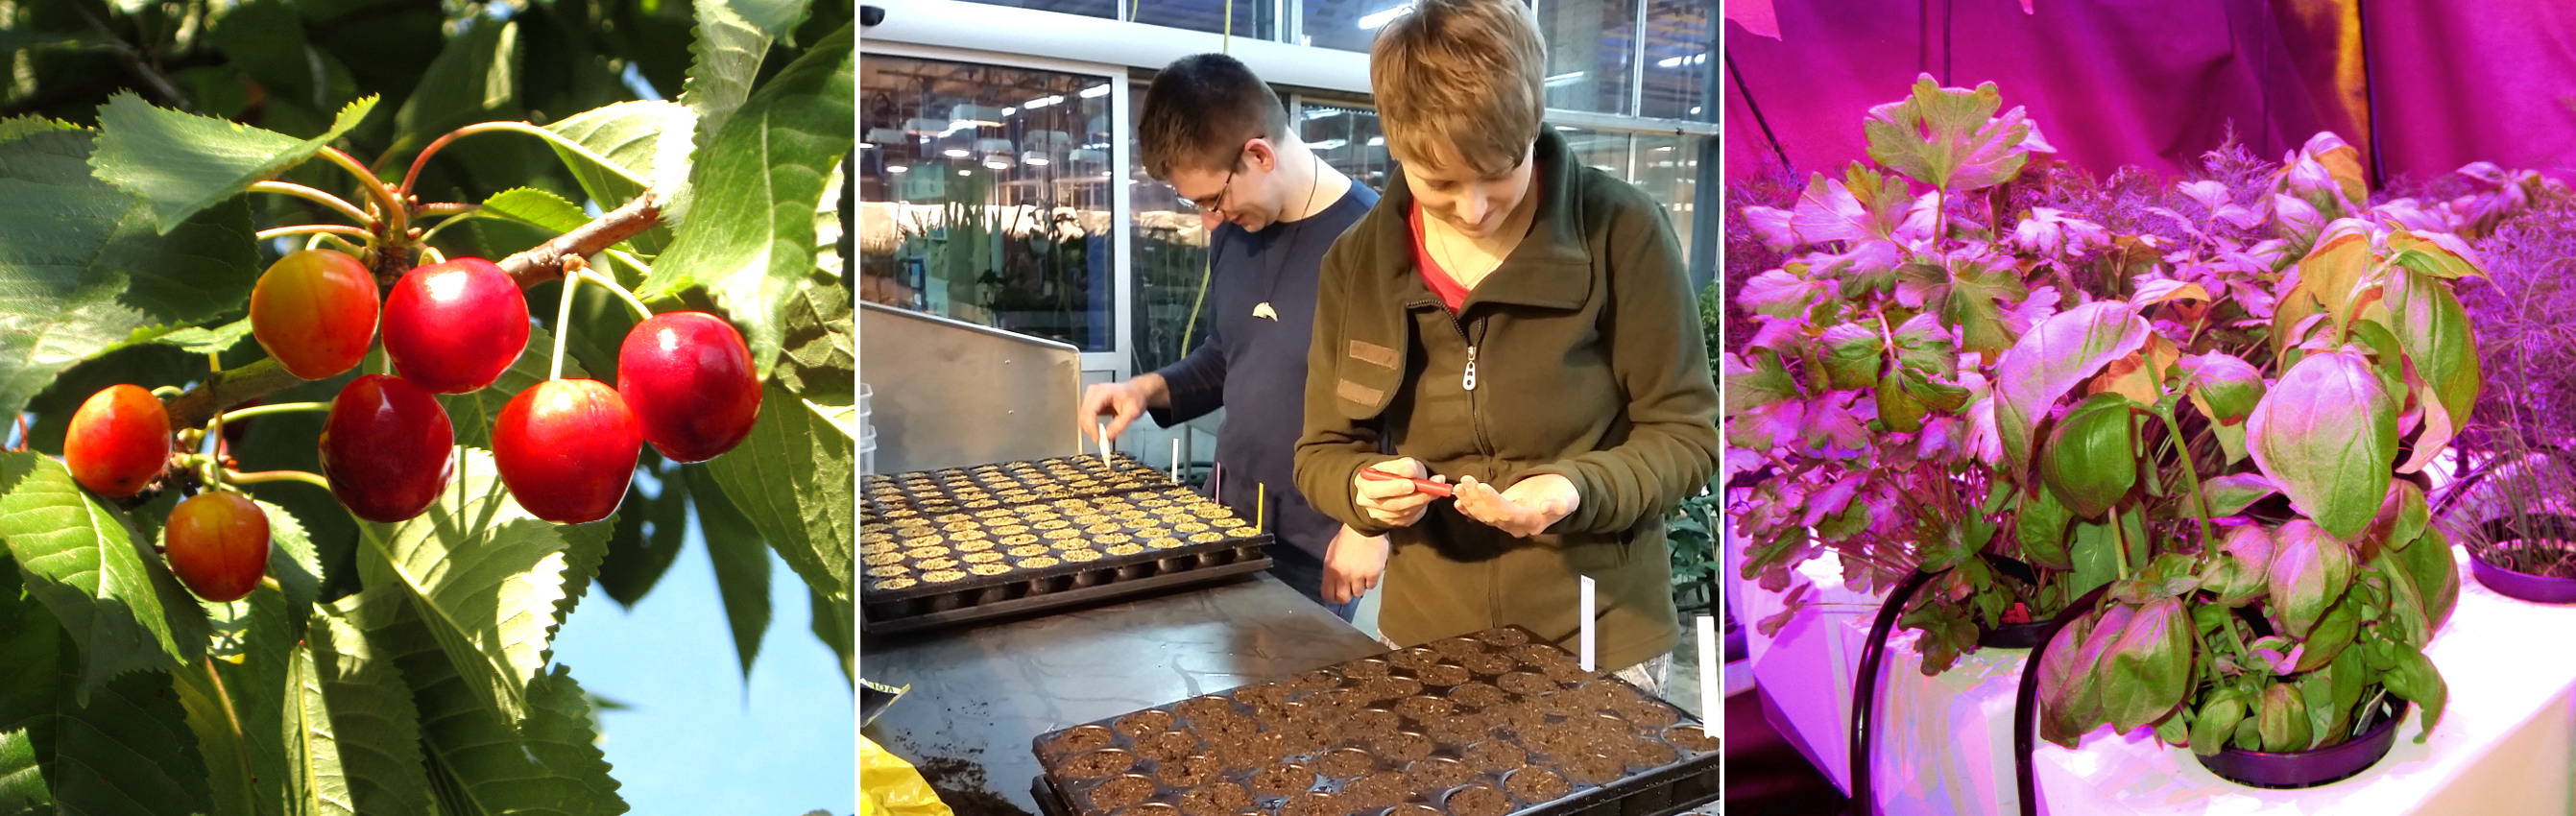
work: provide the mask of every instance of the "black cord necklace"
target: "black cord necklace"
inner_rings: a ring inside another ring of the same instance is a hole
[[[1301,217],[1296,221],[1275,223],[1281,230],[1264,243],[1266,251],[1274,252],[1277,256],[1270,265],[1269,278],[1264,297],[1252,310],[1253,317],[1279,322],[1279,317],[1272,303],[1290,253],[1278,247],[1279,243],[1287,239],[1287,230],[1302,224],[1317,214],[1306,210],[1311,204],[1320,181],[1320,158],[1310,153],[1310,174],[1308,191],[1300,205]]]

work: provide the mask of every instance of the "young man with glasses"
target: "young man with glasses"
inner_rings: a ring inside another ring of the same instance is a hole
[[[1084,395],[1076,418],[1088,436],[1103,415],[1112,440],[1144,413],[1165,427],[1227,407],[1219,428],[1216,461],[1222,473],[1222,501],[1246,517],[1262,517],[1278,541],[1270,549],[1274,575],[1348,621],[1361,594],[1376,585],[1387,558],[1386,539],[1358,535],[1308,506],[1292,480],[1294,445],[1303,423],[1301,412],[1320,265],[1327,249],[1377,201],[1377,195],[1322,161],[1296,134],[1277,95],[1239,61],[1221,54],[1200,54],[1176,60],[1157,75],[1143,99],[1138,133],[1145,171],[1169,183],[1209,230],[1210,269],[1203,308],[1211,326],[1205,343],[1171,366],[1124,381],[1090,386]]]

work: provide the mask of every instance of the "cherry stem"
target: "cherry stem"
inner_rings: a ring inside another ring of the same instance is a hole
[[[651,265],[627,251],[613,248],[608,248],[601,251],[615,259],[622,260],[631,266],[645,271],[649,274]]]
[[[477,213],[468,212],[460,214],[442,221],[435,226],[428,228],[419,239],[420,244],[426,249],[435,236],[450,226],[469,221],[477,217]]]
[[[151,389],[150,393],[165,400],[175,399],[186,392],[175,386],[164,385]]]
[[[332,404],[325,402],[295,402],[287,403],[266,404],[222,413],[218,416],[218,420],[239,420],[262,415],[296,412],[328,412]]]
[[[434,203],[417,205],[414,209],[416,215],[424,216],[439,215],[460,215],[473,213],[480,209],[481,205],[469,203]]]
[[[265,192],[296,196],[312,200],[363,223],[375,223],[376,219],[347,201],[322,190],[287,182],[273,181],[258,181],[251,184],[248,189],[255,192]]]
[[[325,232],[321,233],[314,233],[314,237],[323,243],[327,243],[353,256],[363,255],[366,251],[365,247],[353,244],[341,238],[336,233]]]
[[[549,381],[561,379],[563,358],[570,329],[569,322],[575,293],[580,283],[587,275],[575,268],[573,258],[566,258],[567,272],[559,297],[558,317],[554,327],[554,344]]]
[[[465,126],[443,135],[426,146],[415,159],[396,193],[398,197],[410,195],[419,174],[429,159],[450,142],[468,135],[500,131],[517,132],[539,137],[566,151],[594,162],[640,187],[650,188],[652,184],[615,162],[578,143],[553,132],[526,122],[514,121],[495,121]]]
[[[332,224],[309,224],[263,230],[256,233],[255,238],[263,241],[290,235],[305,234],[324,234],[347,235],[374,240],[374,234],[364,229],[352,226]]]
[[[229,693],[216,669],[213,656],[207,654],[200,659],[208,682],[214,691],[233,735],[237,739],[244,739],[245,730]],[[242,783],[246,785],[252,784],[256,777],[250,765],[251,761],[248,751],[238,753],[241,760],[237,763]]]
[[[318,151],[318,155],[346,170],[358,179],[360,185],[386,213],[382,226],[386,236],[398,236],[403,234],[408,225],[408,210],[403,205],[399,196],[371,171],[344,152],[325,145]]]
[[[629,291],[614,280],[596,271],[585,268],[567,277],[577,277],[599,286],[621,299],[640,322],[653,316],[653,311]]]
[[[310,484],[329,490],[331,486],[323,476],[309,472],[290,470],[280,470],[245,472],[225,470],[226,480],[235,484],[252,484],[274,482],[298,482]]]
[[[451,226],[473,220],[479,217],[489,218],[494,216],[484,216],[477,212],[464,212],[444,220],[432,227],[428,228],[418,240],[424,248],[428,248],[432,239],[438,234]]]
[[[223,412],[217,412],[212,415],[207,424],[206,437],[212,441],[212,452],[206,470],[206,482],[210,489],[218,489],[222,487],[221,473],[223,469],[221,462]],[[211,375],[219,376],[223,371],[219,354],[208,353]]]

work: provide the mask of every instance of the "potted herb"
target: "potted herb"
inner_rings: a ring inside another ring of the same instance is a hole
[[[1940,88],[1926,77],[1906,100],[1874,108],[1867,126],[1876,165],[1855,162],[1837,176],[1815,175],[1792,208],[1746,207],[1743,217],[1787,262],[1746,280],[1734,300],[1754,328],[1740,351],[1722,356],[1730,486],[1747,494],[1731,508],[1737,528],[1752,542],[1743,573],[1771,591],[1785,590],[1796,565],[1827,550],[1840,556],[1852,589],[1887,588],[1917,572],[1938,575],[1905,613],[1904,626],[1917,630],[1926,673],[1943,671],[2016,608],[2045,616],[2072,598],[2061,578],[2073,568],[2060,551],[2026,552],[1988,498],[2006,493],[2001,474],[1978,449],[1992,445],[1970,405],[1983,402],[1999,356],[2029,327],[2058,310],[2061,290],[2030,275],[1996,226],[1994,189],[2014,179],[2044,145],[2018,108],[1997,119],[2001,96],[1992,84],[1972,91]],[[1793,593],[1788,611],[1760,625],[1775,632],[1800,605]],[[2100,230],[2077,227],[2079,249],[2091,246]]]
[[[1904,182],[1856,164],[1841,181],[1817,177],[1792,211],[1746,210],[1746,219],[1779,244],[1817,248],[1747,282],[1737,301],[1760,324],[1742,352],[1725,358],[1730,441],[1748,452],[1728,460],[1749,497],[1730,508],[1752,543],[1745,573],[1779,589],[1790,567],[1822,548],[1841,554],[1857,585],[1915,572],[1935,576],[1903,612],[1929,672],[1940,672],[2015,606],[2073,620],[2037,658],[2042,736],[2070,746],[2096,726],[2145,727],[2198,753],[2308,751],[2346,743],[2386,718],[2389,698],[2421,704],[2426,729],[2439,716],[2444,687],[2421,650],[2457,595],[2448,548],[2412,475],[2446,446],[2480,391],[2477,350],[2450,281],[2479,272],[2456,237],[2424,230],[2412,201],[2368,208],[2356,150],[2323,133],[2256,185],[2207,180],[2176,185],[2144,213],[2166,224],[2131,234],[2053,208],[1998,212],[2035,181],[2015,178],[2030,130],[1993,88],[1941,89],[1925,77],[1908,100],[1872,110],[1872,157],[1933,189],[1917,197]]]
[[[2368,208],[2356,150],[2323,133],[2284,163],[2267,201],[2211,205],[2259,207],[2298,259],[2276,271],[2238,260],[2242,250],[2219,238],[2182,242],[2164,256],[2173,276],[2141,279],[2138,292],[2184,290],[2203,306],[2141,311],[2142,296],[2078,307],[2027,334],[2008,357],[1995,388],[1999,434],[2016,473],[2039,472],[2043,485],[2080,518],[2095,509],[2137,520],[2151,545],[2142,560],[2125,557],[2101,604],[2061,632],[2037,663],[2041,736],[2069,747],[2100,724],[2124,731],[2151,725],[2163,743],[2190,747],[2215,773],[2253,785],[2303,787],[2349,776],[2383,755],[2404,700],[2419,706],[2428,732],[2445,704],[2446,686],[2422,651],[2457,599],[2457,580],[2446,536],[2432,525],[2420,476],[2470,413],[2483,384],[2476,343],[2452,281],[2481,273],[2458,237],[2410,228],[2411,205]],[[2269,296],[2270,319],[2252,322],[2253,337],[2209,332],[2208,313]],[[2045,499],[2024,490],[2021,521],[2050,518]]]
[[[2576,291],[2566,277],[2576,270],[2576,247],[2565,225],[2576,216],[2576,200],[2557,184],[2535,173],[2510,173],[2482,164],[2464,168],[2452,180],[2471,192],[2445,205],[2466,231],[2480,234],[2475,246],[2493,277],[2465,296],[2485,367],[2499,387],[2487,393],[2460,446],[2462,478],[2439,498],[2439,524],[2466,545],[2472,557],[2471,572],[2482,583],[2508,596],[2543,603],[2576,603],[2576,472],[2567,447],[2576,437],[2576,337],[2567,336],[2563,323],[2569,309],[2576,309]]]
[[[2576,603],[2576,505],[2574,456],[2563,449],[2536,443],[2529,430],[2500,423],[2490,430],[2478,464],[2443,497],[2443,526],[2462,541],[2471,554],[2471,573],[2484,585],[2510,597],[2540,603]]]

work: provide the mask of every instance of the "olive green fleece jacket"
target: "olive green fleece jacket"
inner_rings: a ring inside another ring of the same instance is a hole
[[[1296,483],[1315,508],[1367,534],[1390,534],[1393,550],[1383,584],[1382,633],[1408,645],[1515,623],[1573,650],[1579,629],[1579,574],[1596,579],[1597,668],[1618,670],[1670,651],[1679,638],[1664,520],[1681,499],[1705,488],[1718,457],[1718,399],[1683,258],[1662,206],[1639,189],[1580,163],[1552,128],[1544,128],[1534,153],[1538,208],[1527,238],[1469,294],[1454,317],[1420,279],[1407,218],[1414,200],[1399,173],[1377,207],[1339,240],[1324,259],[1295,472]],[[1532,474],[1562,474],[1580,493],[1578,509],[1536,537],[1516,538],[1459,514],[1451,500],[1436,500],[1416,525],[1392,529],[1357,508],[1352,481],[1358,469],[1397,457],[1411,457],[1453,481],[1469,475],[1503,489]]]

